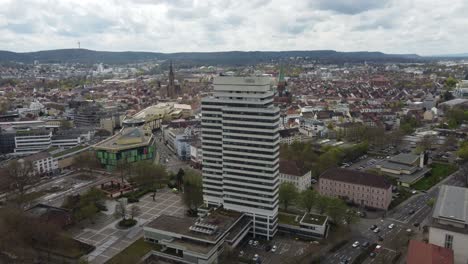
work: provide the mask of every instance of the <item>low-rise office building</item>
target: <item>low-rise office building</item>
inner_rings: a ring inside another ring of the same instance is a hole
[[[290,234],[307,239],[319,239],[327,237],[328,231],[328,217],[324,215],[313,214],[311,213],[306,213],[302,215],[291,214],[287,213],[278,213],[278,231],[282,233]]]
[[[160,250],[152,250],[151,255],[167,261],[174,261],[178,263],[193,263],[202,264],[218,263],[218,258],[226,248],[235,248],[240,242],[249,232],[252,227],[252,219],[243,213],[218,208],[209,211],[206,215],[195,220],[188,218],[183,218],[166,215],[161,215],[145,225],[143,228],[145,241],[154,243],[160,246]]]
[[[457,186],[442,185],[439,189],[439,193],[437,199],[433,212],[429,232],[429,243],[447,248],[452,249],[454,254],[454,264],[464,264],[468,263],[468,253],[467,249],[468,241],[468,188],[457,187]]]
[[[376,165],[376,168],[386,175],[397,178],[399,185],[409,187],[424,177],[431,169],[424,165],[426,164],[424,152],[419,155],[408,153],[401,153]]]
[[[391,202],[392,194],[392,187],[390,182],[385,177],[364,172],[338,168],[333,168],[324,172],[319,179],[319,194],[327,196],[341,198],[349,202],[362,206],[372,208],[387,210]]]
[[[34,174],[39,175],[50,175],[58,171],[58,164],[57,160],[55,160],[51,154],[46,151],[44,151],[22,158],[26,161],[31,161],[34,167]]]

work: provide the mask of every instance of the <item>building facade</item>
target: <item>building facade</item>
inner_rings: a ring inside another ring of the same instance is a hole
[[[47,149],[51,146],[52,140],[52,131],[49,131],[40,129],[36,130],[35,129],[31,130],[20,130],[16,131],[15,140],[15,147],[14,152],[18,155],[24,155],[33,154]]]
[[[429,232],[429,243],[447,248],[452,249],[454,254],[454,264],[464,264],[468,263],[468,253],[467,249],[468,241],[468,188],[464,188],[455,186],[442,185],[440,187],[438,197],[433,212]]]
[[[214,90],[213,95],[202,99],[202,140],[203,162],[203,194],[205,203],[209,205],[222,205],[227,209],[245,213],[251,216],[253,220],[253,226],[252,231],[254,235],[262,235],[269,239],[277,232],[277,225],[279,182],[279,138],[280,110],[272,104],[274,95],[271,79],[267,77],[243,77],[221,76],[214,79]]]
[[[291,161],[280,161],[279,175],[280,179],[280,183],[291,183],[296,186],[297,190],[301,192],[308,189],[311,185],[311,171],[309,170],[301,169],[295,162]]]
[[[361,206],[379,209],[387,210],[391,202],[392,194],[392,187],[389,181],[382,176],[358,171],[338,168],[333,168],[324,172],[319,179],[319,193],[326,196],[340,198],[358,205]]]

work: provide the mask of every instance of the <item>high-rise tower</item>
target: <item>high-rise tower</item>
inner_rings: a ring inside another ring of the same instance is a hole
[[[169,75],[169,82],[167,86],[167,97],[169,98],[173,98],[176,96],[175,89],[175,77],[174,75],[172,61],[170,62]]]
[[[203,192],[205,204],[221,205],[225,208],[245,213],[252,216],[254,224],[252,232],[257,235],[262,235],[269,239],[276,233],[277,227],[279,180],[279,125],[280,113],[279,109],[273,105],[274,92],[272,88],[272,80],[268,77],[239,77],[221,76],[214,79],[214,89],[213,96],[202,98],[202,139],[203,161]]]

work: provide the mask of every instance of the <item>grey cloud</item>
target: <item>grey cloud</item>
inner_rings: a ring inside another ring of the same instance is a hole
[[[4,28],[13,32],[20,34],[31,34],[35,32],[35,27],[30,23],[8,23]]]
[[[324,10],[331,11],[338,13],[346,14],[351,15],[358,14],[367,11],[381,8],[385,6],[387,2],[386,0],[315,0],[310,3],[311,8],[316,8],[320,10]]]

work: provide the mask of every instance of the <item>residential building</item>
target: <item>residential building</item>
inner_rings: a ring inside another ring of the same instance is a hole
[[[442,247],[452,249],[454,254],[454,264],[464,264],[468,263],[468,253],[467,249],[468,241],[468,188],[457,187],[457,186],[443,185],[439,187],[439,193],[433,211],[429,231],[429,243]]]
[[[202,139],[203,161],[203,194],[205,203],[209,205],[222,206],[226,209],[245,213],[252,217],[253,221],[252,234],[265,236],[269,240],[277,232],[277,225],[279,182],[279,140],[280,113],[279,109],[273,105],[274,92],[272,88],[272,80],[268,77],[244,77],[220,76],[215,78],[213,82],[214,88],[213,94],[202,99]]]
[[[387,210],[391,202],[392,194],[392,187],[389,181],[385,177],[364,172],[338,168],[331,168],[323,173],[319,178],[319,194],[327,196],[341,198],[349,202],[366,207]]]
[[[108,170],[113,170],[119,161],[122,160],[127,163],[131,163],[143,160],[150,160],[154,159],[155,151],[153,134],[149,131],[138,128],[124,128],[119,133],[100,142],[93,147],[96,150],[98,159],[103,166]]]
[[[452,250],[447,248],[442,247],[421,241],[415,240],[410,240],[407,257],[406,260],[406,264],[454,264],[454,255]]]
[[[311,185],[311,171],[303,168],[303,166],[300,166],[293,161],[281,160],[279,164],[279,171],[280,183],[291,183],[295,185],[298,191],[303,191],[308,189]]]

